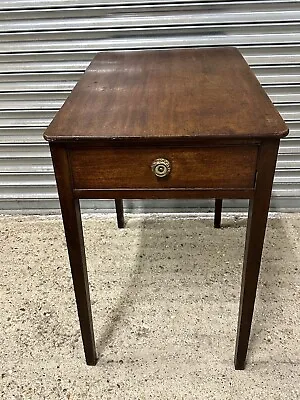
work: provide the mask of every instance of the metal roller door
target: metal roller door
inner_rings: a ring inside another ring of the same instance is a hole
[[[290,127],[290,136],[282,141],[275,179],[272,202],[272,209],[296,210],[300,204],[300,1],[209,1],[182,1],[104,0],[0,0],[0,212],[46,212],[58,210],[57,194],[48,146],[42,137],[44,130],[96,52],[107,49],[133,49],[233,45],[239,48]],[[197,201],[168,201],[127,202],[127,207],[133,210],[144,208],[151,210],[184,210],[208,209],[212,203],[206,200]],[[89,209],[97,207],[100,211],[113,208],[113,202],[107,201],[83,202],[83,207]],[[234,200],[226,203],[230,209],[241,210],[246,206],[245,202]]]

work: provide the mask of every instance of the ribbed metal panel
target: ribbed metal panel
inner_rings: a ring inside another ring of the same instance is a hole
[[[125,0],[121,1],[77,0],[1,0],[0,6],[0,211],[50,212],[58,209],[56,187],[47,143],[42,138],[43,132],[97,51],[105,50],[135,49],[141,51],[147,48],[193,47],[233,45],[239,48],[290,127],[290,136],[282,141],[275,179],[272,204],[273,209],[299,209],[300,201],[300,20],[300,1],[259,1],[209,1]],[[129,209],[170,210],[211,208],[212,202],[204,201],[162,201],[126,202]],[[113,209],[113,202],[83,202],[83,206],[92,209]],[[226,203],[230,209],[243,209],[247,202],[235,200]]]

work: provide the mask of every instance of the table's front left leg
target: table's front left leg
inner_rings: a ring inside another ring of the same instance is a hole
[[[248,346],[253,314],[262,253],[269,207],[272,186],[277,156],[279,141],[275,140],[276,141],[266,142],[261,145],[257,168],[257,174],[254,198],[250,200],[249,213],[247,227],[245,249],[241,291],[238,326],[236,342],[235,357],[235,369],[239,370],[244,369]]]
[[[87,270],[80,210],[79,200],[73,197],[71,178],[66,152],[63,147],[51,145],[51,151],[57,184],[66,239],[76,300],[79,320],[87,365],[96,365],[97,359],[93,328]]]

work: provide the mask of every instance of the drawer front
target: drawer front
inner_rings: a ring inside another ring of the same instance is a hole
[[[86,148],[69,150],[69,158],[73,175],[73,185],[75,189],[130,189],[147,188],[151,189],[186,188],[222,188],[226,189],[233,188],[254,188],[258,147],[254,145],[241,146],[230,146],[191,148],[135,148]],[[164,177],[157,177],[155,173],[163,170],[153,171],[154,163],[156,159],[163,159],[169,161],[170,173]]]

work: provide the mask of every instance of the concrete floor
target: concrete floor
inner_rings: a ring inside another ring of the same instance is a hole
[[[245,218],[226,218],[220,231],[213,229],[211,219],[163,216],[128,217],[126,230],[117,230],[114,218],[107,217],[84,218],[84,225],[96,341],[100,358],[97,366],[88,368],[85,364],[61,220],[57,217],[46,218],[32,217],[1,217],[0,341],[1,385],[0,392],[3,399],[197,399],[300,399],[300,393],[300,214],[280,216],[269,220],[247,366],[245,371],[234,371],[233,360],[242,260],[246,222]]]

